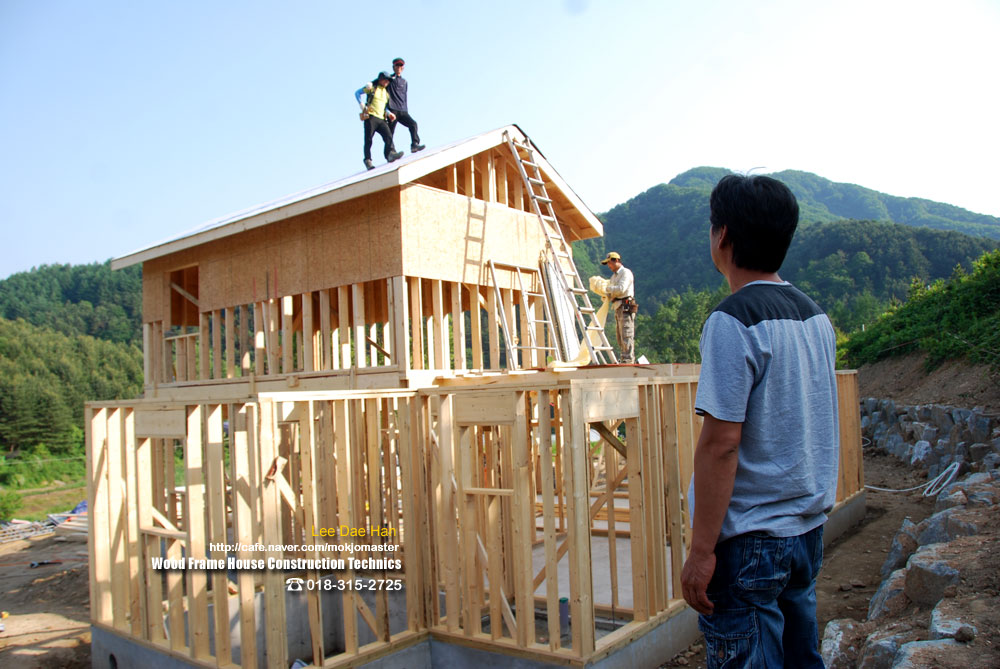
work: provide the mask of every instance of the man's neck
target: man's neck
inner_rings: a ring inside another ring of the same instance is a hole
[[[757,281],[765,281],[777,283],[782,283],[783,281],[776,272],[763,272],[735,267],[731,267],[730,272],[725,275],[732,294],[748,284]]]

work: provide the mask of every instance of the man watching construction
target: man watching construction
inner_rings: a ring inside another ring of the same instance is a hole
[[[384,156],[388,162],[392,162],[402,157],[404,153],[395,151],[391,131],[386,122],[387,117],[391,121],[396,117],[386,109],[389,98],[387,87],[390,81],[390,74],[381,71],[374,81],[362,87],[355,92],[356,99],[361,107],[361,118],[364,123],[364,163],[367,169],[374,169],[371,157],[371,150],[373,137],[376,132],[382,137],[384,144]]]
[[[400,123],[409,129],[411,140],[411,153],[416,153],[426,147],[420,143],[417,123],[408,112],[407,102],[408,82],[401,76],[406,62],[401,58],[395,58],[392,63],[393,73],[388,88],[390,98],[389,103],[389,110],[396,116],[388,122],[390,131],[394,135],[396,124]]]
[[[827,315],[809,298],[777,275],[798,223],[798,204],[787,186],[769,177],[728,175],[717,184],[710,198],[710,253],[715,266],[725,277],[732,293],[707,317],[701,337],[702,366],[694,410],[705,419],[694,457],[693,499],[688,491],[694,526],[691,548],[681,574],[684,599],[700,614],[699,626],[705,636],[708,667],[823,667],[818,650],[815,581],[823,558],[822,527],[835,500],[839,455],[834,332]]]
[[[610,252],[601,263],[607,265],[613,273],[607,285],[607,295],[612,300],[616,322],[616,336],[621,354],[620,363],[631,364],[635,363],[634,344],[634,326],[635,318],[634,285],[632,272],[622,264],[620,255],[616,252]]]

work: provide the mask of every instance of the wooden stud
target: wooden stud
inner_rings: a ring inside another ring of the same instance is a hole
[[[396,276],[389,279],[389,293],[391,330],[392,342],[392,350],[395,354],[394,362],[402,372],[411,369],[411,351],[408,339],[408,313],[407,282],[404,276]]]
[[[323,527],[319,512],[318,489],[321,485],[317,469],[318,451],[317,436],[313,428],[317,417],[316,410],[317,402],[307,401],[304,405],[299,423],[299,432],[302,445],[301,470],[302,496],[305,524],[307,528]],[[313,658],[325,658],[324,628],[319,589],[310,589],[307,593],[307,610]],[[317,540],[313,539],[308,543],[313,547],[308,553],[309,559],[316,560],[320,558],[321,552],[315,548]],[[311,569],[308,573],[308,579],[318,580],[320,573]],[[314,532],[307,531],[305,536],[313,536]]]
[[[442,282],[438,280],[431,280],[432,305],[433,313],[431,318],[433,325],[434,361],[430,364],[430,368],[443,370],[448,368],[448,362],[449,356],[447,339],[445,335],[444,321],[445,315],[443,300],[443,289]]]
[[[359,368],[363,368],[367,366],[366,355],[365,312],[365,302],[363,284],[352,284],[353,314],[355,365]]]
[[[266,374],[266,343],[264,309],[264,303],[258,302],[253,304],[254,314],[254,349],[255,351],[253,371],[255,375],[260,376]]]
[[[569,524],[570,596],[572,647],[576,654],[586,656],[593,652],[595,641],[592,569],[590,542],[589,492],[587,482],[587,459],[589,455],[588,441],[589,431],[583,417],[582,392],[571,390],[568,397],[571,407],[564,419],[569,423],[570,442],[564,461],[564,484],[567,489],[567,519]]]
[[[287,625],[286,620],[284,578],[281,572],[268,570],[264,575],[264,595],[267,620],[265,635],[268,664],[272,669],[285,668],[289,663],[287,655],[286,634]],[[259,401],[259,425],[256,431],[259,441],[258,472],[268,472],[280,462],[278,441],[276,407],[272,400],[262,397]],[[263,489],[261,494],[263,514],[262,520],[263,538],[266,548],[284,543],[281,508],[282,502],[277,479],[263,482]],[[283,558],[280,551],[266,551],[266,558]],[[281,468],[277,467],[276,475],[281,475]]]
[[[188,380],[199,379],[210,379],[210,354],[211,354],[209,333],[210,323],[210,316],[209,312],[199,312],[198,355],[198,375],[196,376],[189,374]]]
[[[254,501],[260,490],[259,483],[252,474],[253,462],[251,455],[251,447],[255,450],[260,446],[251,437],[256,418],[253,404],[234,405],[230,411],[231,457],[233,494],[232,499],[234,526],[234,536],[241,547],[236,554],[238,559],[244,561],[260,557],[246,549],[257,541],[257,533],[254,526]],[[254,592],[254,572],[240,569],[237,573],[237,581],[239,604],[239,618],[241,665],[244,669],[255,669],[257,665],[256,630]]]
[[[331,337],[331,310],[330,289],[324,289],[319,291],[320,329],[320,356],[317,367],[324,370],[330,370],[334,368],[332,362]]]
[[[314,325],[313,302],[313,292],[306,292],[301,295],[302,303],[302,326],[303,346],[301,350],[302,356],[301,369],[307,373],[321,368],[321,365],[317,363],[315,355],[316,347],[316,334]]]
[[[340,351],[339,358],[342,369],[349,369],[352,365],[350,334],[349,286],[340,286],[338,289],[338,330]]]
[[[472,368],[480,371],[485,369],[483,357],[482,334],[482,326],[480,300],[481,295],[479,286],[472,284],[466,284],[469,291],[470,319],[470,334],[472,350]]]
[[[421,282],[419,278],[409,276],[410,318],[412,353],[411,352],[412,369],[424,369],[423,335],[423,327]]]
[[[203,479],[202,430],[202,406],[194,405],[188,409],[187,434],[184,441],[185,481],[186,479],[185,514],[187,556],[196,560],[206,559],[205,506],[205,487]],[[187,570],[188,621],[191,632],[191,656],[197,659],[209,657],[207,577],[205,570]],[[180,631],[171,629],[173,634]]]
[[[288,295],[281,298],[281,373],[286,374],[294,372],[296,368],[294,362],[294,343],[295,339],[294,332],[294,296]]]
[[[223,445],[223,406],[217,404],[206,406],[206,467],[207,471],[206,490],[206,498],[209,515],[209,536],[212,544],[228,544],[226,508],[227,508]],[[213,570],[212,575],[212,595],[215,624],[215,656],[220,666],[231,663],[231,654],[229,620],[229,604],[228,581],[225,570]],[[209,556],[214,559],[225,561],[227,556],[226,551],[210,551]]]
[[[493,370],[497,370],[501,369],[500,362],[500,339],[497,309],[496,291],[491,289],[487,290],[488,331],[490,360],[489,369]]]
[[[531,540],[535,499],[530,490],[531,470],[528,424],[526,413],[527,393],[517,392],[515,399],[515,421],[511,428],[512,438],[513,500],[513,544],[515,552],[512,567],[514,574],[514,595],[518,614],[517,641],[519,646],[526,647],[534,643],[534,601],[532,581],[532,544]]]
[[[107,625],[113,624],[111,585],[111,563],[109,552],[111,538],[107,512],[109,488],[108,475],[109,460],[108,437],[108,409],[87,407],[85,424],[87,444],[88,486],[88,498],[95,511],[88,514],[88,536],[92,539],[88,543],[90,578],[91,585],[90,594],[92,621]]]

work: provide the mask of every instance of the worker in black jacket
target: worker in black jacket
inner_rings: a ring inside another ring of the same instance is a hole
[[[388,122],[390,130],[393,134],[397,123],[400,123],[408,128],[411,136],[411,153],[415,153],[425,148],[420,142],[417,122],[409,115],[407,107],[407,82],[401,75],[406,62],[401,58],[395,58],[392,63],[393,73],[388,86],[389,100],[388,108],[396,117]]]

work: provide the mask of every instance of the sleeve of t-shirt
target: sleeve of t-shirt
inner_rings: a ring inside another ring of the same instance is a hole
[[[703,328],[700,344],[702,363],[695,405],[696,412],[701,415],[707,413],[720,420],[741,423],[745,421],[748,398],[754,381],[754,359],[749,344],[747,330],[738,320],[723,312],[718,311],[711,313]]]

